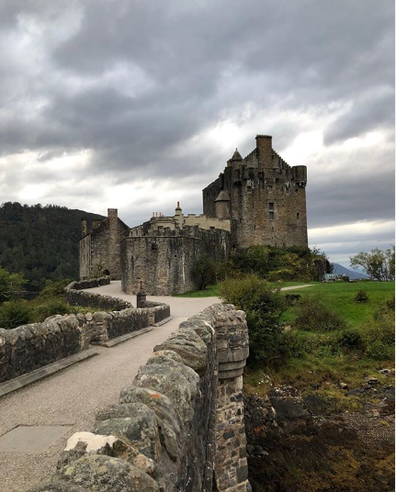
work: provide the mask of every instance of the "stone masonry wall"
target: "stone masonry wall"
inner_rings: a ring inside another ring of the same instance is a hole
[[[209,254],[217,261],[221,261],[227,257],[229,250],[229,235],[227,231],[218,229],[208,230],[203,230],[196,227],[186,227],[182,229],[173,231],[166,228],[161,230],[149,231],[145,235],[138,237],[127,237],[121,244],[122,268],[122,275],[121,279],[123,291],[129,294],[136,294],[142,289],[148,295],[169,295],[191,291],[198,288],[197,282],[192,273],[195,263],[202,255]]]
[[[242,372],[245,361],[240,358],[248,353],[247,329],[244,312],[235,310],[233,306],[217,304],[183,323],[164,343],[154,348],[154,352],[145,365],[141,367],[132,385],[122,390],[118,402],[98,413],[94,432],[79,432],[71,437],[51,481],[31,490],[35,492],[205,492],[247,492],[251,490],[246,473],[246,468],[243,405],[240,395]],[[231,335],[227,341],[228,331]]]
[[[81,289],[87,289],[110,284],[110,277],[103,277],[96,279],[86,280],[78,282],[71,282],[65,289],[65,293],[64,295],[66,302],[73,306],[78,306],[95,307],[101,309],[106,309],[121,310],[133,307],[131,303],[122,299],[91,292],[82,291]]]
[[[117,217],[117,209],[108,209],[108,218],[101,221],[84,237],[80,241],[80,278],[88,277],[95,274],[100,270],[103,272],[108,271],[111,279],[116,280],[121,278],[120,262],[120,243],[129,233],[129,227]]]
[[[117,303],[107,306],[107,297],[80,291],[75,289],[68,289],[66,297],[80,305],[88,299],[90,306],[94,306],[96,300],[98,307],[116,309],[110,312],[79,313],[75,315],[57,315],[47,318],[44,322],[28,324],[9,330],[0,328],[0,383],[33,371],[48,364],[88,349],[90,344],[101,344],[113,338],[145,328],[170,316],[170,306],[163,304],[149,302],[141,309],[132,308],[129,303],[119,300],[128,306],[116,311]],[[78,287],[85,288],[86,284],[81,282]]]

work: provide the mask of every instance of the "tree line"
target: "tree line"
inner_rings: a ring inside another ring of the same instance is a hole
[[[29,291],[40,291],[45,285],[47,280],[56,281],[67,278],[74,279],[78,277],[79,265],[79,240],[81,236],[81,218],[86,217],[89,223],[93,218],[104,218],[104,217],[79,210],[53,205],[43,206],[39,204],[31,206],[21,204],[17,202],[6,202],[0,206],[0,266],[11,273],[21,273],[26,280],[25,289]]]

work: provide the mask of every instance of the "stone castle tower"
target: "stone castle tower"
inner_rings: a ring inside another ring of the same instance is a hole
[[[308,247],[305,186],[307,182],[307,171],[306,166],[290,166],[272,149],[272,136],[258,135],[256,139],[256,147],[248,156],[243,159],[237,150],[228,162],[227,166],[217,179],[203,190],[203,211],[205,216],[231,220],[231,243],[234,248],[243,249],[255,245],[268,245],[282,247],[297,246]]]

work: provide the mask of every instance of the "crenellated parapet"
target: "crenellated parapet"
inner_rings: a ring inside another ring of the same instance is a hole
[[[133,491],[158,492],[247,492],[251,490],[247,475],[246,444],[243,401],[241,394],[242,374],[231,377],[230,373],[222,380],[219,359],[242,363],[242,355],[247,356],[248,336],[244,313],[228,305],[217,304],[181,324],[178,330],[154,350],[146,365],[141,366],[133,384],[123,389],[117,402],[97,414],[95,429],[91,432],[78,432],[71,437],[59,462],[57,471],[49,483],[30,490],[37,492],[94,492]]]

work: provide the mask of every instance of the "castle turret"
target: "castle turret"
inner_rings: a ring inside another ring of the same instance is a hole
[[[237,149],[236,149],[232,157],[227,162],[227,166],[230,167],[238,163],[241,163],[243,159],[242,158],[242,157],[238,151]]]
[[[230,218],[230,198],[228,192],[224,190],[222,190],[217,197],[215,201],[215,205],[216,217],[220,219],[226,219]]]

